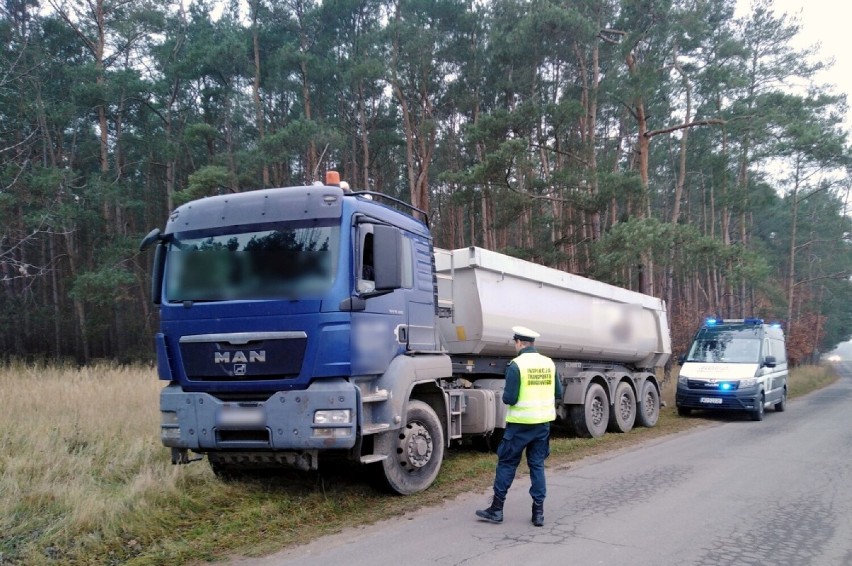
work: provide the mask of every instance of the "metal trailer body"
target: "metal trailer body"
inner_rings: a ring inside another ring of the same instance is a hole
[[[515,354],[510,332],[512,326],[521,325],[536,329],[542,336],[535,341],[537,350],[555,360],[564,385],[563,405],[558,411],[560,418],[574,426],[576,432],[585,436],[600,436],[607,430],[627,431],[637,419],[640,425],[653,426],[658,416],[660,391],[656,373],[669,359],[671,348],[665,303],[660,299],[481,248],[472,247],[454,250],[435,250],[440,318],[438,327],[443,344],[453,359],[455,371],[480,387],[501,391],[504,366]],[[498,429],[504,425],[505,407],[497,420]]]

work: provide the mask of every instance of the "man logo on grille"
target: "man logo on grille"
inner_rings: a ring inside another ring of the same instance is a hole
[[[266,363],[266,354],[265,350],[259,350],[257,351],[251,350],[247,353],[242,351],[236,351],[232,352],[228,351],[220,351],[214,352],[214,363],[219,364],[226,364],[231,363],[235,364],[258,363]]]

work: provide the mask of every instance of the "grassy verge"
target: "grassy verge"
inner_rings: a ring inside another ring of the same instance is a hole
[[[158,397],[161,386],[152,369],[104,366],[70,369],[18,365],[0,369],[0,564],[173,564],[222,559],[233,554],[262,555],[346,528],[389,518],[469,492],[486,490],[493,478],[495,456],[468,450],[450,450],[437,482],[426,492],[408,497],[391,496],[373,489],[364,467],[332,466],[317,473],[288,472],[261,480],[226,484],[216,479],[205,462],[178,467],[170,465],[168,451],[158,443]],[[550,468],[703,424],[702,418],[679,419],[674,409],[672,384],[663,391],[664,407],[658,425],[651,429],[638,428],[625,435],[609,434],[597,440],[554,436]],[[791,398],[824,386],[836,379],[828,367],[797,368],[790,377]]]

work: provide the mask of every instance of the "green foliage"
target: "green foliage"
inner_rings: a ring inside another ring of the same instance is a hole
[[[176,192],[174,196],[174,202],[178,205],[206,196],[211,196],[219,194],[227,190],[231,183],[232,176],[228,169],[222,166],[210,165],[202,168],[189,175],[188,182],[188,186],[183,190]]]
[[[824,63],[795,47],[796,23],[761,0],[737,21],[731,0],[689,3],[678,0],[574,2],[500,0],[490,3],[347,0],[252,1],[247,19],[234,2],[215,20],[208,1],[194,0],[179,14],[170,6],[135,1],[107,6],[108,11],[56,13],[60,6],[20,2],[0,20],[0,151],[0,276],[7,323],[0,331],[0,348],[22,354],[21,348],[81,357],[146,347],[154,319],[139,322],[149,263],[124,239],[163,224],[171,206],[226,191],[310,182],[334,166],[353,184],[409,200],[409,187],[427,179],[438,246],[483,245],[636,288],[640,268],[657,296],[666,294],[671,311],[711,309],[735,287],[764,307],[825,321],[826,344],[846,338],[850,257],[843,235],[852,231],[844,210],[850,153],[844,130],[845,103],[814,77]],[[650,131],[647,171],[640,171],[637,117],[642,108]],[[54,309],[19,314],[20,300],[55,305]],[[126,309],[118,313],[105,302],[112,284]],[[105,58],[97,60],[98,23],[104,24]],[[679,219],[671,220],[676,190],[681,190]],[[53,338],[51,317],[59,317],[63,338]],[[807,93],[783,88],[794,83],[813,85]],[[117,339],[138,332],[136,345]],[[682,165],[681,140],[689,133]],[[687,94],[692,125],[686,129]]]
[[[113,306],[121,297],[122,291],[135,282],[133,276],[125,270],[109,267],[105,267],[100,269],[83,273],[77,277],[69,293],[73,297],[80,299],[97,306]]]
[[[218,138],[219,134],[218,130],[212,125],[205,123],[196,123],[188,125],[184,131],[184,137],[187,142],[201,142],[208,143]]]

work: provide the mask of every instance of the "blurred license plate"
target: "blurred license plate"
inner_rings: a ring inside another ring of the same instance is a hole
[[[217,416],[217,424],[220,426],[236,426],[240,427],[257,426],[264,424],[265,420],[265,415],[263,407],[255,406],[225,405],[221,407]]]
[[[700,398],[700,403],[711,404],[721,404],[723,403],[723,399],[719,398],[713,398],[704,397]]]

